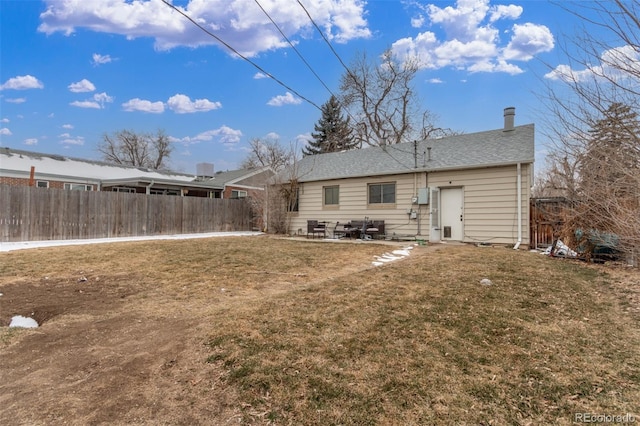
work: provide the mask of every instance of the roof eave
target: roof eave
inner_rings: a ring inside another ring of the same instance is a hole
[[[391,171],[374,174],[364,174],[330,177],[314,179],[298,179],[298,182],[302,183],[307,182],[315,182],[333,180],[341,180],[346,179],[395,175],[419,173],[428,172],[426,173],[453,171],[478,169],[499,167],[510,166],[514,166],[518,164],[533,164],[535,160],[531,159],[526,160],[517,160],[506,162],[480,164],[472,165],[473,166],[465,165],[435,168],[423,167],[402,171]]]

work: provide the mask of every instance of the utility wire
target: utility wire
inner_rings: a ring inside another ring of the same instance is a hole
[[[281,29],[280,27],[272,18],[259,2],[258,0],[254,0],[255,2],[269,19],[276,28],[291,47],[295,51],[299,57],[307,67],[320,82],[331,95],[335,96],[331,90],[324,82],[302,55]]]
[[[330,49],[336,57],[347,73],[354,81],[357,81],[356,77],[349,68],[344,62],[332,45],[323,32],[312,17],[307,9],[300,0],[296,1],[305,12],[309,19],[321,36]],[[366,92],[364,90],[364,96],[371,102],[373,102]]]
[[[317,104],[303,96],[267,71],[254,62],[250,59],[243,55],[219,37],[205,28],[180,9],[167,0],[162,0],[162,2],[183,16],[201,30],[222,44],[242,59],[248,62],[260,71],[275,81],[279,84],[319,110],[322,110]]]
[[[300,58],[314,75],[327,90],[331,95],[338,99],[338,98],[328,86],[324,82],[305,59],[292,42],[288,38],[284,33],[279,26],[262,6],[259,2],[259,0],[254,0],[269,19],[278,30],[282,36],[288,43],[297,54]],[[347,108],[344,109],[347,115],[355,122],[357,121]],[[307,15],[319,31],[321,30],[318,27],[305,9]],[[337,54],[334,49],[334,53],[337,57]],[[338,56],[338,58],[342,63],[342,61]],[[301,3],[301,5],[304,10],[304,7]],[[325,41],[329,42],[325,38]],[[330,43],[328,47],[331,47]]]
[[[348,73],[351,74],[351,72],[344,62],[342,60],[331,44],[322,31],[311,16],[306,8],[300,0],[296,1],[305,12],[311,22],[320,34],[333,53]]]
[[[339,55],[323,32],[312,17],[307,9],[301,1],[302,0],[296,0],[300,7],[303,9],[310,21],[316,29],[342,66],[354,82],[357,82],[357,78],[345,63]],[[371,103],[374,103],[372,99],[369,96],[367,92],[363,88],[363,94],[367,101]],[[346,113],[355,121],[357,121],[349,111],[345,106]]]

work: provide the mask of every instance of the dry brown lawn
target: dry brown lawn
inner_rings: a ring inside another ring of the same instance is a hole
[[[637,270],[572,262],[509,249],[466,246],[415,247],[408,258],[373,268],[374,257],[398,247],[374,243],[339,243],[260,236],[124,243],[36,249],[0,254],[0,425],[34,425],[163,424],[170,425],[283,424],[292,425],[571,424],[579,413],[630,416],[640,422],[640,276]],[[13,315],[32,316],[43,325],[36,329],[6,328]],[[493,286],[480,285],[482,278],[491,279]]]

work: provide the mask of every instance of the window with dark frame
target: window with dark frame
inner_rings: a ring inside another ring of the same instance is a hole
[[[324,197],[323,204],[326,205],[335,206],[339,204],[339,186],[327,186],[323,188]]]
[[[369,201],[368,199],[369,204],[395,204],[395,198],[396,186],[395,182],[391,183],[369,184]]]

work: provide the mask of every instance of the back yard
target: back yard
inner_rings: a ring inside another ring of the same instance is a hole
[[[140,424],[276,424],[411,425],[434,424],[571,424],[579,414],[622,416],[640,421],[640,278],[637,271],[582,264],[504,248],[480,248],[469,246],[415,247],[405,259],[373,267],[374,256],[398,248],[374,243],[359,244],[283,239],[263,236],[123,243],[36,249],[0,254],[0,424]],[[13,315],[33,316],[42,326],[35,329],[6,328]],[[494,284],[481,285],[483,277]]]

